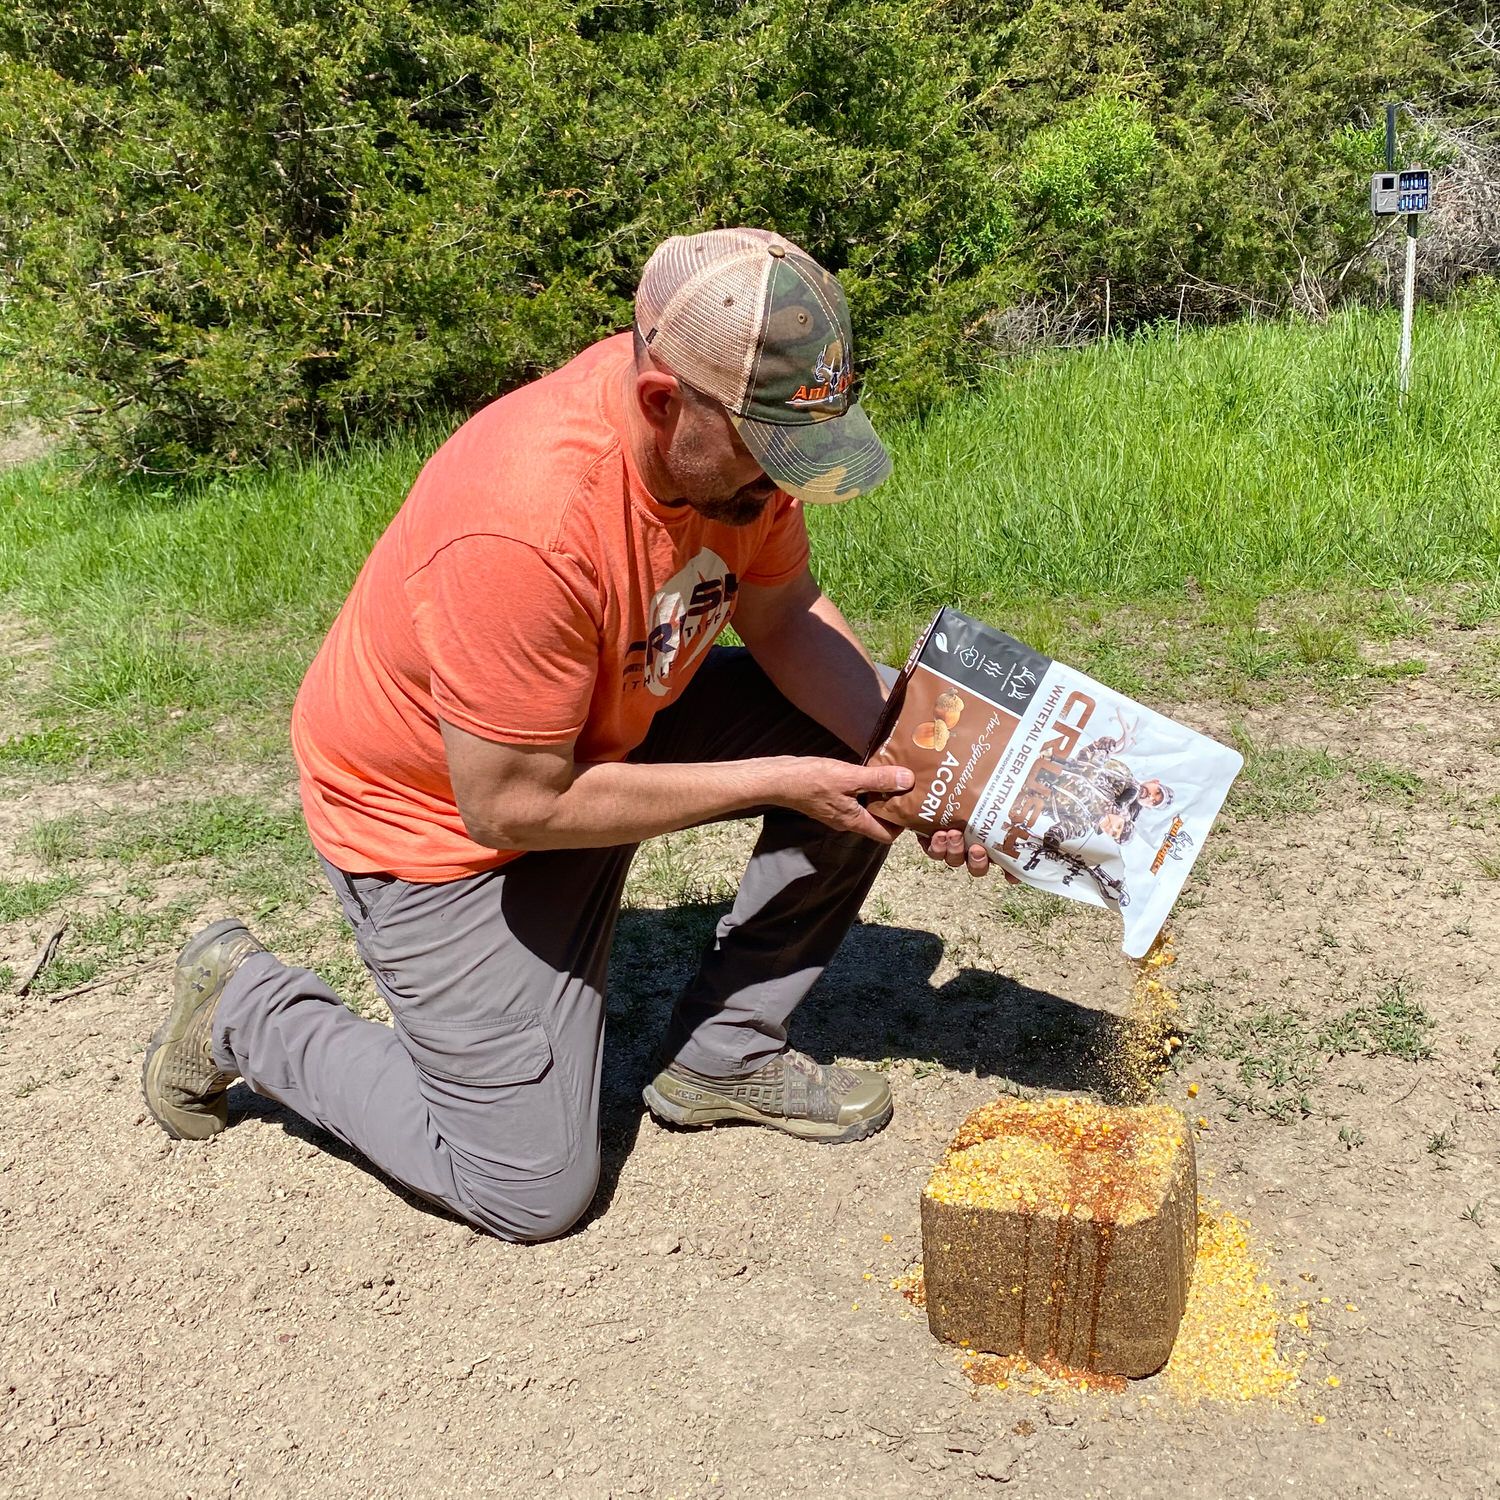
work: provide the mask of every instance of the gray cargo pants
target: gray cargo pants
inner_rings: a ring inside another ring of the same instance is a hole
[[[539,1240],[562,1233],[586,1211],[598,1184],[600,1079],[606,974],[616,915],[634,846],[530,853],[492,871],[442,884],[415,884],[385,875],[349,875],[323,862],[363,957],[394,1018],[394,1030],[357,1017],[316,974],[263,953],[248,958],[229,982],[217,1008],[213,1041],[218,1064],[356,1148],[397,1181],[482,1229],[513,1240]],[[677,1002],[666,1040],[666,1054],[711,1077],[751,1071],[783,1048],[787,1019],[824,969],[851,925],[886,853],[886,847],[774,807],[768,811],[734,903]],[[633,760],[668,764],[799,753],[854,759],[847,747],[789,704],[744,650],[715,647],[679,701],[660,714]]]

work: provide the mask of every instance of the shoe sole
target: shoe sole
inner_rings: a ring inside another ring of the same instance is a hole
[[[893,1117],[893,1104],[889,1101],[881,1112],[843,1127],[830,1123],[771,1115],[726,1099],[691,1107],[679,1104],[665,1097],[650,1083],[643,1090],[643,1100],[657,1119],[679,1127],[693,1129],[706,1128],[715,1124],[739,1121],[767,1126],[799,1138],[826,1144],[841,1144],[863,1139],[880,1131]]]
[[[232,930],[244,928],[244,924],[236,919],[224,919],[211,925],[193,937],[179,955],[174,973],[174,1001],[168,1015],[150,1039],[142,1064],[142,1093],[148,1111],[161,1129],[173,1140],[200,1139],[207,1136],[185,1136],[160,1113],[152,1102],[162,1050],[166,1045],[179,1039],[199,1004],[208,1003],[214,996],[206,995],[193,1004],[186,1003],[194,997],[176,989],[176,979],[183,969],[193,964],[204,949]],[[217,1127],[206,1134],[216,1134],[221,1127]]]

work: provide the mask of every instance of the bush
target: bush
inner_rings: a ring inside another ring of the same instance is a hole
[[[1293,13],[1270,1],[958,0],[924,9],[900,0],[526,0],[15,0],[0,20],[0,247],[6,360],[41,414],[69,422],[99,458],[119,468],[183,474],[234,466],[436,409],[469,409],[627,323],[638,266],[661,236],[734,222],[776,226],[842,274],[880,408],[920,410],[966,379],[985,356],[985,315],[1023,296],[1049,297],[1114,280],[1118,318],[1157,316],[1187,280],[1215,307],[1241,296],[1282,301],[1306,265],[1332,265],[1358,248],[1368,223],[1336,140],[1391,84],[1435,78],[1440,33],[1396,1],[1310,0]]]

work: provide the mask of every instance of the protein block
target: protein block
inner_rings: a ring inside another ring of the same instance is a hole
[[[1196,1169],[1191,1133],[1181,1113],[1165,1105],[1123,1108],[1059,1097],[1039,1102],[1006,1100],[978,1109],[964,1121],[923,1192],[921,1203],[927,1312],[934,1336],[985,1352],[1134,1378],[1151,1374],[1166,1364],[1183,1315],[1196,1252],[1197,1212]]]

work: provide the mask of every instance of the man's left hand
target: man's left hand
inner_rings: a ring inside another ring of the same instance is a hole
[[[918,844],[929,858],[945,863],[952,868],[966,867],[971,877],[980,877],[989,874],[991,863],[984,845],[972,844],[965,848],[964,831],[960,829],[937,830],[932,835],[917,835]],[[1016,877],[1008,871],[1002,871],[1010,883],[1019,883]]]

